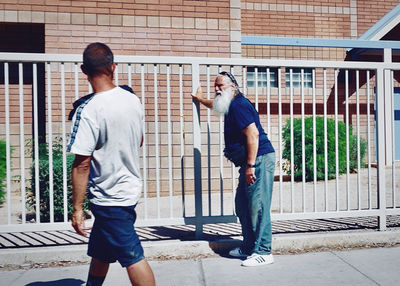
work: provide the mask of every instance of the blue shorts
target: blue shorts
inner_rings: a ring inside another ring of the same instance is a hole
[[[95,217],[95,219],[92,230],[90,235],[87,254],[93,258],[97,259],[104,263],[112,263],[118,260],[122,267],[126,267],[136,263],[144,259],[144,252],[137,234],[134,227],[134,223],[136,219],[135,206],[103,206],[92,204],[90,204],[90,209]]]

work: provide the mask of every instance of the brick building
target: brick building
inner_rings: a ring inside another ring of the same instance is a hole
[[[285,0],[229,0],[207,1],[167,0],[112,0],[108,1],[92,0],[83,1],[15,0],[0,0],[0,52],[16,52],[62,54],[80,54],[89,42],[100,41],[109,45],[116,55],[198,57],[289,59],[316,60],[347,60],[348,50],[341,48],[303,47],[250,45],[242,44],[242,36],[254,36],[343,39],[357,39],[369,30],[398,5],[398,1],[390,0],[369,1],[365,0],[299,1]],[[20,151],[18,135],[20,131],[20,122],[18,90],[18,66],[10,64],[10,101],[12,142],[15,158]],[[31,67],[24,65],[24,123],[27,137],[32,136],[32,96]],[[39,127],[41,136],[46,137],[47,111],[45,65],[38,65],[39,85]],[[266,68],[248,67],[246,93],[254,99],[256,70],[261,94],[266,86]],[[61,118],[61,99],[56,96],[62,93],[59,74],[55,74],[53,80],[53,106],[52,119],[59,134]],[[146,112],[148,127],[148,154],[151,158],[155,153],[154,139],[151,135],[154,130],[154,109]],[[178,72],[173,70],[171,82],[173,116],[177,121],[181,115],[174,99],[178,99]],[[72,75],[66,78],[66,105],[70,105],[74,99],[74,84]],[[160,97],[161,108],[158,113],[162,131],[166,130],[166,97]],[[398,18],[392,17],[395,25],[380,38],[398,40]],[[168,171],[163,156],[166,149],[161,131],[161,177],[166,179]],[[184,72],[184,90],[186,94],[191,93],[190,70]],[[174,178],[180,178],[179,154],[174,150]],[[1,137],[5,132],[4,102],[1,98],[0,105]],[[277,145],[277,116],[272,118],[271,139]],[[165,68],[160,68],[159,80],[164,80],[159,87],[160,94],[166,91]],[[186,96],[183,103],[185,116],[191,117],[191,99]],[[133,90],[140,90],[140,74],[134,74],[133,79]],[[87,84],[83,75],[79,75],[79,91],[87,90]],[[0,68],[0,90],[4,90],[4,69],[2,64]],[[213,186],[219,186],[219,173],[213,175]],[[189,154],[193,138],[188,135],[186,148]],[[260,113],[265,114],[265,100],[260,99]],[[179,137],[179,125],[173,125],[174,136]],[[148,94],[155,90],[151,83],[145,87]],[[146,97],[146,105],[154,104],[154,98]],[[306,84],[311,71],[304,69]],[[155,78],[149,73],[145,78],[151,82]],[[218,146],[218,137],[215,130],[215,140],[212,145]],[[230,164],[225,163],[225,174],[229,173]],[[328,87],[334,89],[332,77],[328,82]],[[310,102],[311,92],[308,88],[306,101]],[[193,172],[188,170],[187,179],[193,178]],[[120,83],[127,79],[126,75],[121,74]],[[154,163],[150,158],[148,167],[153,169]],[[217,162],[218,152],[211,150]],[[17,159],[13,167],[17,171],[19,164]],[[277,105],[270,112],[277,115]],[[283,68],[284,80],[289,72]],[[180,182],[176,181],[174,186],[179,190]],[[150,185],[154,176],[149,172]],[[185,128],[191,131],[190,121]],[[276,70],[271,70],[271,75],[276,75]],[[73,67],[66,66],[67,70],[72,71]],[[295,74],[299,77],[299,70],[294,70]],[[288,112],[282,115],[288,119]],[[373,57],[383,57],[380,53]],[[316,80],[322,74],[318,72]],[[264,116],[263,123],[268,121]],[[288,94],[287,87],[284,96]]]

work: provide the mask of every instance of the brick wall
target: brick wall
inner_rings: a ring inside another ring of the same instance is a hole
[[[110,45],[116,54],[192,56],[211,56],[228,57],[232,54],[241,53],[236,44],[232,44],[239,39],[232,39],[232,31],[240,31],[240,17],[238,1],[190,1],[180,0],[158,1],[102,1],[42,1],[3,1],[0,5],[0,22],[46,23],[46,53],[80,53],[87,44],[94,41],[102,41]]]
[[[250,1],[242,1],[242,33],[252,35],[281,36],[328,38],[357,38],[379,20],[396,5],[399,1],[376,1],[358,0],[336,1],[294,1],[274,0],[268,1],[248,0]],[[317,60],[344,60],[346,56],[346,49],[302,47],[262,46],[242,45],[242,56],[250,58],[263,58]],[[365,128],[367,120],[365,113],[361,117],[361,136],[366,138]],[[282,98],[287,100],[288,90],[284,88]],[[277,125],[276,110],[272,120],[275,127]],[[310,102],[310,95],[306,90],[305,101]],[[353,113],[349,121],[355,124],[356,118]],[[362,104],[366,103],[366,98],[364,94],[360,99]],[[333,87],[334,83],[328,79],[327,87]],[[339,95],[343,97],[344,92],[343,88],[339,88]],[[321,74],[317,75],[316,81],[321,83]],[[254,98],[254,91],[250,90],[249,96]],[[355,99],[355,94],[351,92],[351,101]],[[360,90],[365,89],[365,84],[361,84]],[[320,97],[316,104],[323,104]],[[274,135],[271,135],[273,141],[278,142]],[[372,146],[372,156],[374,159],[374,146]],[[271,102],[276,105],[276,98]],[[370,87],[374,87],[373,79]],[[288,114],[283,114],[285,119]],[[339,119],[344,119],[343,114]],[[373,119],[370,125],[374,125]],[[265,115],[262,120],[266,121]],[[277,132],[276,127],[273,131]]]
[[[261,35],[280,36],[303,37],[330,38],[348,38],[350,29],[350,15],[330,14],[323,13],[319,14],[314,13],[292,12],[259,10],[246,10],[248,9],[242,11],[242,33],[248,35]]]
[[[3,0],[0,4],[0,22],[19,23],[41,23],[45,25],[45,53],[74,53],[81,54],[87,44],[94,41],[101,41],[107,43],[117,55],[183,56],[271,58],[333,60],[342,60],[346,57],[344,49],[245,46],[241,44],[241,35],[255,35],[334,38],[356,38],[369,28],[399,2],[391,0],[368,1],[362,0],[300,1],[284,0],[232,0],[210,1],[160,0],[64,1],[34,0],[30,1],[16,0]],[[179,135],[182,128],[178,122],[181,115],[185,117],[185,166],[186,190],[192,191],[193,187],[191,119],[191,83],[190,70],[184,71],[184,115],[179,112],[179,81],[176,70],[171,75],[171,110],[173,125],[173,167],[174,189],[176,193],[180,193],[180,162]],[[145,97],[143,102],[148,108],[146,113],[148,144],[147,148],[149,188],[154,195],[155,183],[154,93],[151,73],[146,74]],[[158,74],[160,137],[161,190],[166,193],[168,175],[166,151],[167,110],[166,105],[166,77],[165,70]],[[219,156],[218,117],[212,116],[211,140],[210,144],[213,191],[219,188]],[[61,109],[61,87],[59,70],[54,68],[52,76],[52,90],[54,133],[60,133]],[[19,132],[18,87],[14,85],[10,87],[12,116],[12,144],[17,148],[14,156],[19,153]],[[27,137],[31,136],[31,86],[27,85],[25,89],[24,119]],[[70,107],[74,97],[74,79],[67,67],[66,79],[66,107]],[[271,121],[273,125],[270,136],[276,147],[278,143],[277,132],[278,119],[275,113]],[[133,75],[133,88],[141,98],[140,74],[136,71]],[[79,78],[79,95],[87,94],[88,86],[85,77],[81,74]],[[4,104],[0,93],[0,133],[4,135]],[[227,178],[231,173],[230,164],[224,160],[224,173]],[[120,74],[120,84],[127,84],[127,74]],[[267,118],[262,114],[263,126],[267,129]],[[282,95],[284,100],[288,101],[288,93],[286,89]],[[306,103],[310,103],[310,92],[306,91]],[[205,119],[205,109],[201,109],[202,119]],[[231,188],[230,182],[225,182],[225,188]],[[203,154],[207,155],[208,149],[204,147]],[[203,130],[207,131],[206,124],[202,123]],[[204,156],[203,167],[208,164]],[[250,98],[254,101],[254,94],[249,94]],[[276,96],[272,103],[276,105]],[[18,162],[13,166],[17,170]],[[203,169],[203,176],[208,172]]]
[[[374,1],[364,0],[357,0],[357,11],[358,33],[359,35],[363,34],[367,30],[383,17],[387,13],[397,5],[400,1],[390,0],[378,0]]]
[[[390,0],[380,0],[376,1],[362,0],[310,1],[272,0],[246,0],[241,1],[242,13],[242,34],[256,34],[288,36],[309,36],[336,38],[357,38],[373,25],[398,4],[398,1]],[[321,30],[321,24],[323,28],[325,22],[328,29]]]
[[[5,1],[0,2],[0,22],[15,23],[41,23],[45,25],[45,53],[72,53],[81,54],[86,45],[97,40],[108,44],[116,55],[179,56],[231,57],[241,56],[240,39],[240,0],[201,1],[171,0],[164,1],[152,0],[112,1],[47,1],[43,0],[25,1]],[[144,103],[148,108],[146,113],[148,143],[149,188],[154,192],[155,147],[154,142],[154,91],[152,74],[147,72],[147,66]],[[166,79],[165,70],[159,72],[158,90],[160,134],[162,192],[165,192],[166,166],[166,122],[167,118],[166,101]],[[61,87],[60,68],[52,66],[52,119],[55,126],[53,132],[59,135],[61,116]],[[13,83],[10,87],[10,99],[12,131],[12,145],[19,149],[19,136],[18,87]],[[177,72],[173,70],[171,77],[171,107],[172,119],[175,123],[180,118],[179,105],[179,93]],[[186,70],[184,76],[184,112],[186,121],[191,122],[191,85],[190,70]],[[70,66],[66,65],[66,105],[68,110],[75,96],[74,77]],[[133,88],[141,98],[140,74],[135,70],[132,77]],[[79,97],[88,92],[88,85],[84,76],[79,74]],[[31,85],[27,85],[25,112],[30,112],[32,102]],[[174,176],[179,174],[179,154],[174,148]],[[192,190],[193,174],[188,173],[186,190]],[[119,76],[119,84],[128,84],[126,71]],[[175,139],[179,135],[180,126],[174,123],[172,131]],[[23,120],[26,126],[31,125],[32,119],[31,112]],[[0,123],[4,124],[4,103],[0,107]],[[30,126],[25,138],[32,137]],[[18,164],[13,164],[16,174],[18,174]],[[18,150],[13,155],[18,158]],[[47,109],[48,97],[45,104]],[[46,110],[47,120],[49,112]],[[5,86],[0,86],[1,91]],[[188,141],[190,136],[186,135]],[[4,130],[2,125],[2,135]]]

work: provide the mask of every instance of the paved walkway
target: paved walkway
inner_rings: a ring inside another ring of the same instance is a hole
[[[199,259],[184,260],[150,261],[158,286],[187,285],[193,286],[230,285],[308,285],[353,285],[398,285],[400,278],[399,264],[400,260],[400,247],[374,248],[343,251],[318,252],[292,255],[275,255],[275,264],[252,268],[240,267],[241,260],[221,256]],[[58,286],[65,285],[72,286],[83,285],[86,280],[88,265],[83,265],[75,266],[9,271],[0,271],[0,277],[1,285],[18,286],[25,285],[34,286]],[[124,269],[118,264],[112,264],[104,285],[129,285],[129,281]]]
[[[240,267],[241,261],[227,257],[227,251],[240,243],[240,225],[235,223],[204,225],[204,240],[194,240],[194,226],[143,227],[138,229],[145,252],[155,273],[157,285],[250,285],[397,285],[400,280],[399,268],[400,262],[400,239],[399,216],[391,216],[388,221],[389,231],[377,231],[377,218],[369,217],[359,218],[308,220],[280,222],[273,222],[273,246],[276,264],[254,268]],[[52,232],[10,233],[0,233],[0,285],[8,286],[33,285],[39,286],[44,285],[82,285],[86,280],[89,259],[86,254],[87,240],[78,236],[72,231],[54,231]],[[105,285],[129,285],[128,277],[119,264],[112,264]],[[385,246],[385,248],[369,248],[372,246]],[[357,250],[353,247],[364,247]]]

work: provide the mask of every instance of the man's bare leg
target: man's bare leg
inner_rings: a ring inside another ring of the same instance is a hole
[[[92,258],[90,266],[88,280],[86,285],[89,286],[99,286],[103,284],[104,280],[109,268],[109,264],[101,262],[98,259]]]
[[[132,285],[135,286],[155,286],[155,280],[153,272],[150,266],[146,260],[142,260],[138,262],[127,267],[126,268]]]

